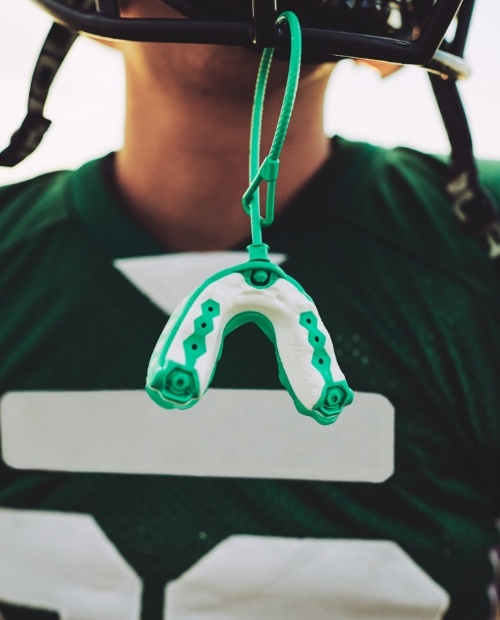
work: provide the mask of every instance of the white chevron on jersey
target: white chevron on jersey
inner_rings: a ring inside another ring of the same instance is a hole
[[[138,289],[159,307],[169,314],[173,312],[177,305],[209,277],[222,270],[247,261],[249,255],[245,252],[208,252],[176,253],[156,256],[121,259],[114,261],[114,266]],[[283,254],[275,254],[271,253],[268,258],[276,264],[281,264],[287,257]]]

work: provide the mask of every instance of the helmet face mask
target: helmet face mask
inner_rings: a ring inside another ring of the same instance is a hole
[[[277,13],[289,10],[297,14],[303,26],[318,29],[329,29],[347,32],[360,33],[411,41],[418,38],[432,12],[434,0],[277,0]],[[247,21],[253,19],[252,0],[245,0],[238,2],[227,0],[159,0],[165,4],[177,9],[187,17],[231,21]]]
[[[33,0],[53,17],[55,21],[76,32],[105,38],[155,42],[177,42],[266,47],[287,50],[289,45],[287,28],[276,23],[277,16],[286,9],[296,13],[301,23],[304,54],[324,61],[346,57],[386,61],[401,64],[412,64],[428,67],[441,44],[449,26],[461,7],[462,0],[157,0],[185,15],[188,19],[121,19],[117,0]],[[447,63],[442,63],[436,70],[457,77],[457,66],[447,71]],[[463,0],[463,4],[472,7],[475,0]]]

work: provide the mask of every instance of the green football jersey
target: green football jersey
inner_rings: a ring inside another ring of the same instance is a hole
[[[0,376],[1,408],[0,511],[0,616],[6,620],[48,618],[75,620],[300,619],[488,619],[490,612],[489,588],[494,576],[488,552],[500,542],[495,520],[500,516],[500,349],[498,280],[482,247],[459,233],[443,188],[448,168],[441,162],[408,149],[387,150],[335,138],[330,159],[263,235],[275,261],[312,296],[332,337],[338,361],[356,397],[331,428],[299,414],[279,380],[274,347],[255,325],[243,325],[227,337],[211,388],[199,405],[188,411],[162,411],[143,392],[148,361],[166,321],[184,295],[218,269],[243,261],[246,242],[226,252],[168,254],[130,218],[109,178],[112,156],[86,164],[75,172],[52,173],[0,190]],[[500,165],[484,164],[485,182],[500,200]]]

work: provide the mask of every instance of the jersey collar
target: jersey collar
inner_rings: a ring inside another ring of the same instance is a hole
[[[120,198],[112,183],[109,179],[108,168],[112,166],[114,154],[110,154],[104,158],[89,162],[71,174],[69,182],[70,202],[88,235],[101,251],[113,259],[132,257],[165,254],[165,249],[133,220],[124,209],[120,207]]]

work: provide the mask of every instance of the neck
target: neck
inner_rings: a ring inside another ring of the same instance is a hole
[[[117,181],[131,215],[164,246],[172,251],[198,251],[227,249],[248,237],[251,223],[241,207],[241,198],[248,185],[249,133],[252,97],[225,96],[218,90],[176,88],[174,80],[165,80],[169,87],[161,89],[151,86],[146,75],[129,64],[127,68],[127,112],[124,147],[117,155],[116,166]],[[281,156],[280,176],[277,183],[276,214],[285,209],[290,200],[321,166],[329,155],[329,141],[323,133],[322,116],[323,96],[329,74],[324,70],[320,76],[313,72],[301,80],[292,118]],[[265,104],[261,151],[263,157],[270,148],[283,97],[283,88],[273,88],[270,82]]]

